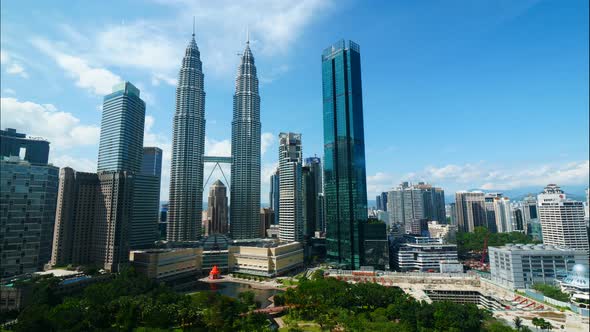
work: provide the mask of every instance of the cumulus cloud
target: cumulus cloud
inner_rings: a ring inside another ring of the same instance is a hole
[[[52,59],[65,71],[67,75],[76,80],[76,85],[80,87],[88,90],[97,95],[106,95],[112,91],[112,86],[122,81],[119,76],[104,68],[90,66],[85,59],[65,53],[59,50],[49,40],[37,38],[32,41],[33,45]]]
[[[28,101],[19,101],[18,99],[10,97],[1,97],[1,107],[2,123],[3,127],[10,127],[34,136],[40,136],[45,138],[51,142],[52,149],[63,149],[75,146],[80,146],[97,144],[100,136],[100,127],[88,124],[80,124],[80,120],[71,113],[60,111],[52,104],[39,104]]]
[[[51,153],[49,162],[56,166],[60,167],[69,167],[77,171],[84,172],[96,172],[97,163],[96,159],[90,159],[77,157],[65,154]]]
[[[229,139],[217,140],[206,137],[205,140],[205,154],[212,156],[231,156],[231,142]]]
[[[18,75],[24,78],[29,78],[28,74],[25,69],[17,60],[13,59],[7,51],[3,50],[0,53],[0,64],[6,66],[6,70],[5,70],[7,74]]]
[[[451,193],[461,189],[508,190],[536,186],[542,187],[550,183],[556,183],[560,185],[580,185],[587,184],[589,180],[590,164],[587,160],[558,164],[551,164],[529,165],[521,167],[503,168],[485,164],[484,162],[460,164],[450,164],[442,166],[429,166],[420,171],[408,173],[401,176],[383,172],[378,172],[373,175],[367,176],[367,190],[369,199],[395,186],[403,181],[416,182],[425,181],[443,187],[447,192]]]
[[[269,132],[266,132],[261,134],[261,154],[263,155],[267,152],[269,148],[271,148],[277,140],[277,138],[273,134]]]

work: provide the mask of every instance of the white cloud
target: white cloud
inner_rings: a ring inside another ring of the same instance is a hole
[[[112,91],[112,86],[122,81],[119,76],[104,68],[92,67],[82,58],[67,54],[58,50],[52,43],[44,39],[34,39],[32,42],[34,46],[47,55],[54,59],[57,63],[68,75],[76,80],[76,85],[82,88],[87,89],[97,95],[106,95]]]
[[[40,136],[45,138],[50,141],[52,149],[62,149],[77,146],[90,145],[97,144],[100,136],[100,127],[92,125],[84,125],[80,124],[80,120],[71,113],[60,111],[52,104],[45,104],[43,105],[28,101],[21,102],[15,98],[9,97],[1,97],[1,105],[2,123],[3,127],[9,127],[17,129],[20,132],[24,132],[32,136]]]
[[[3,93],[7,94],[12,95],[16,94],[15,90],[9,88],[5,88],[4,90],[3,88]]]
[[[231,156],[231,142],[229,139],[219,140],[210,139],[206,137],[205,140],[205,154],[211,156]]]
[[[267,152],[269,148],[273,147],[274,143],[278,140],[277,139],[273,134],[269,132],[266,132],[261,134],[261,154],[263,155]]]
[[[439,167],[430,166],[420,172],[408,174],[405,178],[411,181],[430,181],[444,186],[446,184],[452,187],[458,186],[490,190],[503,189],[511,189],[530,186],[543,186],[549,183],[555,183],[563,185],[588,184],[590,164],[589,160],[558,164],[528,165],[524,167],[510,169],[490,166],[483,163],[458,165],[452,164]]]
[[[441,187],[449,194],[463,189],[507,190],[537,186],[542,187],[550,183],[556,183],[560,185],[583,185],[589,182],[590,162],[586,160],[559,164],[528,165],[521,167],[505,168],[497,167],[483,163],[450,164],[438,167],[429,166],[420,171],[399,176],[388,173],[382,172],[367,176],[367,186],[368,198],[372,199],[381,192],[386,191],[404,181],[416,183],[421,181],[428,182]]]
[[[20,63],[16,61],[11,57],[7,51],[1,50],[0,53],[0,62],[1,64],[6,66],[6,73],[14,75],[18,75],[24,78],[29,78],[28,74],[25,69]]]
[[[6,70],[6,72],[10,74],[19,75],[24,78],[28,78],[28,75],[24,68],[19,64],[15,62],[14,62],[10,64]]]
[[[77,171],[84,172],[96,172],[97,163],[95,159],[91,159],[74,157],[69,155],[62,155],[54,153],[51,153],[49,162],[56,166],[60,167],[69,167]]]
[[[0,50],[0,64],[5,65],[3,64],[7,64],[10,60],[10,57],[8,53],[6,51],[2,50]]]
[[[367,175],[367,189],[368,199],[370,200],[379,194],[390,189],[394,186],[394,178],[391,174],[383,172],[378,172],[373,175]]]

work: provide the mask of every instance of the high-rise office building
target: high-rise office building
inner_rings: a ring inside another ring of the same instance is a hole
[[[302,155],[301,134],[293,133],[280,133],[279,138],[279,184],[280,192],[279,239],[283,241],[295,241],[302,242],[304,238],[303,193],[302,187],[303,183],[302,174]]]
[[[517,231],[525,233],[526,229],[523,216],[523,209],[522,205],[518,205],[511,207],[512,211],[512,213],[513,231]]]
[[[487,221],[485,203],[485,196],[483,192],[457,192],[455,198],[456,196],[455,207],[456,205],[457,225],[459,230],[465,232],[473,232],[476,227],[487,226]]]
[[[388,197],[388,193],[386,192],[382,192],[380,195],[381,207],[383,211],[387,211]]]
[[[501,193],[486,193],[484,196],[487,228],[493,233],[504,233],[513,231],[512,216],[512,212],[510,204],[510,200]]]
[[[27,135],[23,133],[17,133],[16,129],[11,128],[7,128],[4,130],[0,130],[0,157],[7,157],[16,156],[23,160],[33,164],[48,164],[49,148],[50,142],[38,137],[27,137]]]
[[[410,232],[412,228],[411,224],[415,220],[446,221],[445,213],[444,190],[440,188],[421,182],[415,185],[411,185],[407,182],[403,182],[402,184],[388,192],[387,204],[389,205],[388,212],[390,215],[390,220],[394,223],[405,225],[406,232]]]
[[[231,148],[232,152],[230,206],[230,229],[231,237],[235,239],[242,239],[257,238],[260,233],[260,185],[261,163],[261,134],[260,111],[260,100],[257,73],[254,58],[248,42],[241,58],[241,62],[238,68],[233,105],[232,136]]]
[[[273,210],[269,208],[261,208],[260,213],[260,227],[261,231],[260,238],[264,238],[268,237],[267,232],[268,228],[269,230],[274,221],[274,214],[275,214]]]
[[[536,196],[529,194],[523,200],[521,205],[522,207],[523,221],[523,225],[526,233],[529,234],[531,233],[532,229],[530,225],[533,223],[539,223],[538,219],[537,200]]]
[[[144,121],[145,123],[145,103],[140,97],[140,91],[132,84],[128,82],[124,82],[114,86],[112,93],[104,97],[99,148],[98,164],[97,168],[98,172],[107,171],[126,171],[136,173],[140,171],[143,155]]]
[[[209,191],[207,221],[205,232],[207,236],[214,234],[226,234],[228,231],[228,210],[227,187],[219,180],[218,180],[212,184]]]
[[[375,206],[377,210],[381,210],[382,212],[383,208],[381,200],[381,194],[380,194],[376,196],[376,206]]]
[[[93,234],[93,229],[98,232],[100,185],[99,176],[95,173],[77,172],[67,166],[60,170],[59,177],[59,190],[57,203],[51,264],[53,266],[61,266],[69,264],[87,264],[95,261],[94,253],[100,245]]]
[[[318,156],[305,158],[304,165],[307,173],[304,177],[304,209],[307,211],[304,217],[308,233],[313,236],[314,231],[319,231],[323,229],[323,214],[321,200],[323,199],[321,195],[323,191],[323,187],[321,159]]]
[[[158,240],[158,228],[160,197],[162,150],[156,147],[144,147],[141,171],[135,175],[135,187],[133,201],[133,210],[130,235],[130,248],[135,249],[148,248],[154,245],[154,242]]]
[[[342,40],[325,49],[322,54],[322,72],[324,132],[324,196],[325,196],[327,260],[333,265],[344,268],[357,269],[363,264],[363,250],[362,227],[367,221],[367,202],[362,90],[360,51],[359,45],[351,41],[347,43]]]
[[[313,176],[312,178],[311,170],[309,166],[304,166],[301,168],[302,178],[302,189],[303,223],[303,235],[305,239],[309,239],[314,236],[315,230],[315,212],[316,198],[314,195],[315,186]]]
[[[114,271],[120,271],[122,264],[127,264],[129,257],[129,240],[134,192],[134,186],[135,174],[125,171],[109,171],[98,173],[100,184],[98,219],[98,227],[93,229],[93,235],[96,239],[97,244],[94,261],[103,264],[105,270]]]
[[[193,241],[198,240],[201,235],[201,220],[203,185],[203,159],[205,140],[205,102],[204,79],[199,51],[193,34],[191,40],[187,46],[180,70],[176,91],[176,106],[173,124],[173,141],[171,167],[167,232],[167,240],[172,242]]]
[[[275,172],[271,175],[270,182],[270,192],[269,203],[270,207],[274,212],[273,217],[274,219],[273,224],[278,225],[279,221],[279,208],[280,210],[279,203],[279,169],[277,168]]]
[[[51,265],[76,264],[88,264],[97,265],[107,270],[115,272],[120,270],[123,264],[128,262],[130,230],[130,224],[135,186],[135,176],[132,172],[120,171],[108,171],[97,173],[89,173],[75,172],[71,167],[61,168],[59,180],[59,190],[54,234],[53,249],[51,253]]]
[[[566,194],[556,184],[550,184],[545,187],[544,192],[537,196],[539,218],[542,230],[543,242],[546,245],[566,246],[570,248],[583,250],[589,253],[589,248],[588,235],[584,219],[584,207],[582,202],[570,200],[566,198]]]
[[[40,163],[34,164],[21,159],[17,156],[8,157],[0,157],[0,198],[0,238],[2,242],[0,246],[0,278],[42,270],[43,266],[50,260],[58,185],[58,177],[59,169],[51,165]],[[29,155],[33,161],[37,156]],[[42,157],[36,161],[43,161]]]
[[[157,147],[143,147],[143,155],[140,174],[152,175],[154,176],[161,177],[162,164],[163,150]]]

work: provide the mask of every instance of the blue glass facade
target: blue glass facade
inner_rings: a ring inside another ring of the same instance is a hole
[[[37,165],[12,157],[0,161],[0,278],[43,270],[44,264],[50,262],[59,178],[59,168],[49,165]]]
[[[105,171],[130,171],[136,173],[140,171],[143,153],[143,144],[145,113],[145,105],[144,101],[140,99],[140,91],[129,82],[124,82],[113,87],[113,93],[104,97],[98,160],[98,172]]]
[[[162,165],[162,149],[155,147],[143,147],[143,155],[141,167],[141,174],[147,175],[151,175],[155,176],[160,177],[161,173]]]
[[[322,55],[323,104],[324,128],[324,188],[327,231],[326,237],[328,262],[341,268],[358,269],[363,263],[363,251],[362,226],[367,220],[366,173],[365,164],[364,135],[361,80],[360,49],[356,43],[340,41],[325,50]]]

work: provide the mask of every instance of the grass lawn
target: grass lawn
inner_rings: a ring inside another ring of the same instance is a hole
[[[297,321],[297,327],[302,330],[308,332],[306,331],[313,332],[322,332],[321,328],[320,328],[319,324],[315,323],[311,321]],[[288,332],[290,328],[295,327],[295,326],[294,322],[288,326],[280,328],[278,331],[281,332]]]

